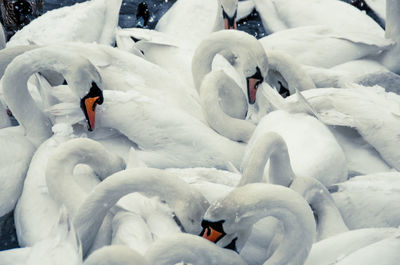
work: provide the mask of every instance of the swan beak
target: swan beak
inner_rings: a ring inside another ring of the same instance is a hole
[[[236,20],[235,18],[232,19],[224,18],[225,29],[235,29],[235,30],[237,29],[237,25]]]
[[[223,235],[223,233],[217,231],[210,227],[206,227],[208,228],[205,228],[203,234],[201,236],[206,239],[207,239],[212,242],[216,243]]]
[[[87,120],[88,128],[89,131],[93,131],[95,127],[95,113],[98,101],[100,97],[98,96],[96,97],[91,97],[87,98],[84,100],[85,108],[85,112]]]
[[[249,104],[254,104],[256,100],[256,95],[258,86],[261,82],[261,80],[256,78],[248,78],[247,81],[247,90],[248,94]]]

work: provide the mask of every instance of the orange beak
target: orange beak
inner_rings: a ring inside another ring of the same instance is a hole
[[[91,98],[89,98],[85,99],[84,102],[87,115],[88,129],[89,131],[93,131],[95,127],[95,113],[97,105],[97,101],[99,98],[99,96]]]
[[[237,29],[237,26],[236,19],[231,20],[233,21],[228,20],[228,18],[224,18],[225,29]]]
[[[204,238],[210,240],[210,241],[215,243],[218,239],[220,239],[223,234],[223,233],[217,231],[210,227],[206,227],[202,236]]]

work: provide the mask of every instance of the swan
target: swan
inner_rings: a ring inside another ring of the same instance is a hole
[[[398,227],[400,223],[398,216],[398,207],[394,203],[398,194],[400,175],[398,172],[383,172],[368,175],[356,176],[345,182],[332,185],[329,189],[334,200],[342,215],[344,220],[349,228],[354,229],[373,227]]]
[[[201,236],[215,242],[217,245],[237,250],[241,249],[247,238],[252,225],[262,218],[269,216],[273,216],[283,223],[284,231],[284,235],[281,243],[276,250],[264,264],[297,264],[302,265],[307,257],[312,245],[315,234],[315,221],[311,210],[306,201],[296,192],[288,188],[282,186],[262,183],[252,183],[235,189],[225,197],[213,203],[204,215],[202,223],[203,229]],[[298,240],[303,241],[300,245]]]
[[[3,150],[1,154],[2,173],[0,178],[3,184],[1,191],[2,196],[5,198],[1,206],[1,216],[5,214],[13,209],[17,200],[21,193],[25,175],[34,152],[41,143],[52,135],[51,126],[51,121],[35,104],[32,98],[28,93],[26,85],[28,78],[34,73],[38,71],[48,69],[57,71],[60,66],[56,58],[64,56],[64,59],[74,62],[74,66],[83,61],[78,57],[56,51],[50,48],[46,48],[42,50],[34,50],[24,53],[13,60],[6,69],[2,82],[5,101],[13,114],[22,126],[5,128],[1,130]],[[102,95],[96,83],[100,84],[100,76],[91,74],[87,76],[72,72],[70,68],[68,73],[64,73],[65,77],[70,83],[71,87],[81,99],[82,109],[87,116],[89,129],[93,129],[95,122],[94,110],[96,105],[102,101]],[[59,57],[55,57],[54,53],[60,54]],[[73,80],[75,76],[80,80]],[[95,71],[91,67],[89,71]],[[42,55],[43,51],[47,55]],[[3,151],[7,149],[7,153]]]
[[[9,188],[7,192],[14,192],[14,194],[8,198],[18,198],[21,193],[25,175],[32,155],[38,146],[42,146],[42,143],[53,134],[51,125],[51,121],[34,103],[26,88],[26,83],[30,75],[35,72],[48,69],[61,72],[69,84],[71,89],[76,95],[74,104],[82,106],[82,111],[84,111],[88,119],[88,128],[93,129],[95,125],[95,110],[97,104],[102,102],[103,96],[99,87],[101,87],[101,80],[100,76],[92,64],[87,60],[77,55],[64,51],[50,47],[32,50],[21,55],[14,59],[6,69],[3,79],[3,89],[6,102],[16,118],[23,126],[6,128],[2,130],[7,136],[2,137],[6,142],[6,139],[12,139],[2,145],[7,146],[12,144],[11,140],[20,138],[22,139],[14,143],[15,147],[8,147],[9,154],[2,153],[2,159],[6,164],[8,159],[12,159],[15,161],[21,161],[21,167],[12,167],[23,172],[20,177],[10,178],[10,174],[1,178],[7,178],[10,184],[11,180],[18,181],[13,189]],[[33,179],[26,181],[24,185],[26,189],[35,182],[35,178],[41,178],[39,172],[43,172],[42,164],[47,161],[47,157],[41,157],[37,162],[36,167],[32,161],[27,177]],[[69,137],[69,129],[60,125],[58,128],[60,135],[47,142],[47,146],[54,148],[57,142]],[[22,149],[16,147],[20,145],[24,146],[25,151]],[[24,102],[23,109],[21,109],[21,100]],[[17,152],[14,156],[10,156],[13,151]],[[12,130],[12,132],[7,133],[3,130]],[[22,154],[30,158],[21,158]],[[26,198],[29,204],[30,198]],[[13,203],[9,200],[3,201]],[[40,156],[37,152],[35,156]],[[53,130],[57,131],[57,127]]]
[[[113,44],[115,31],[118,23],[118,16],[122,0],[91,0],[81,3],[49,11],[36,19],[15,34],[8,42],[6,46],[28,45],[33,43],[40,45],[54,43],[59,43],[71,41],[88,42],[96,42],[106,44]]]

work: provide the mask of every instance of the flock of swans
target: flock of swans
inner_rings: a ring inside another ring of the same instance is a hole
[[[178,0],[158,22],[155,30],[136,28],[122,29],[117,27],[119,10],[122,0],[91,0],[71,6],[49,11],[26,26],[6,42],[3,33],[0,37],[0,147],[0,217],[13,212],[19,248],[0,251],[0,265],[41,264],[64,265],[139,264],[208,264],[340,265],[397,264],[400,259],[400,172],[400,91],[397,85],[400,80],[400,0],[386,0],[386,17],[382,11],[382,1],[366,1],[385,23],[386,31],[364,13],[349,4],[336,0]],[[237,30],[236,21],[248,15],[255,7],[269,35],[258,40],[249,34]],[[18,121],[18,126],[11,126],[10,114]]]

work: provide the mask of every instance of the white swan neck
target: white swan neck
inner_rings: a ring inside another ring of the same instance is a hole
[[[344,222],[344,221],[329,192],[324,185],[317,180],[309,177],[296,177],[290,187],[291,188],[296,191],[304,197],[310,205],[317,217],[317,233],[318,231],[317,239],[321,240],[340,233],[348,231],[348,229]]]
[[[270,70],[274,70],[280,73],[287,82],[289,91],[291,95],[295,93],[296,88],[301,91],[304,90],[316,88],[314,83],[310,76],[306,73],[300,65],[287,55],[281,52],[277,51],[272,51],[267,51],[269,66]]]
[[[27,137],[36,145],[38,145],[46,139],[51,136],[51,122],[38,107],[35,103],[32,97],[28,91],[27,84],[29,78],[32,74],[45,69],[39,62],[41,60],[40,56],[26,56],[26,53],[17,57],[10,63],[5,72],[3,79],[3,86],[4,98],[9,108],[17,120],[25,129]]]
[[[99,143],[90,139],[80,138],[71,140],[60,145],[48,162],[46,170],[46,181],[50,194],[60,205],[64,204],[68,210],[72,217],[75,215],[79,207],[86,197],[86,193],[72,177],[74,169],[78,164],[86,164],[92,168],[100,181],[112,174],[125,168],[125,163],[121,158],[109,152]]]
[[[251,61],[254,65],[258,65],[263,76],[267,76],[268,60],[266,55],[262,46],[255,38],[248,34],[240,31],[232,30],[223,30],[211,34],[198,45],[192,60],[192,73],[195,86],[198,91],[199,91],[201,83],[206,74],[210,72],[212,68],[212,63],[216,54],[221,53],[222,56],[232,64],[240,64],[243,71],[246,71],[247,62]]]
[[[87,253],[101,224],[109,209],[117,203],[119,199],[128,194],[134,192],[140,192],[152,196],[159,196],[161,200],[166,201],[175,211],[184,226],[184,218],[176,211],[183,207],[188,212],[197,210],[196,206],[201,205],[199,214],[198,224],[193,224],[193,226],[200,226],[200,220],[202,215],[208,206],[208,204],[202,195],[194,190],[184,181],[172,176],[172,177],[162,170],[150,168],[136,168],[119,172],[102,181],[86,199],[80,207],[74,219],[74,224],[82,241],[83,251],[84,255]]]
[[[291,167],[290,160],[286,143],[281,136],[274,132],[268,132],[259,138],[251,151],[251,152],[244,164],[242,177],[238,185],[242,186],[249,183],[263,182],[264,169],[268,160],[270,160],[269,173],[270,183],[275,184],[279,184],[288,187],[295,177],[295,175]]]
[[[396,0],[386,0],[386,20],[385,33],[385,37],[391,39],[396,40],[400,39],[400,26],[399,22],[400,16],[400,2]]]
[[[234,118],[228,115],[223,111],[219,102],[219,90],[224,88],[241,90],[232,79],[227,76],[223,71],[215,71],[206,75],[202,83],[200,90],[200,97],[208,122],[212,128],[220,134],[234,141],[248,142],[255,129],[255,125],[248,121]]]

